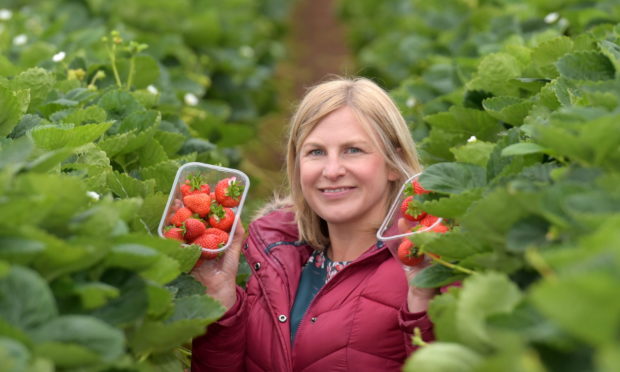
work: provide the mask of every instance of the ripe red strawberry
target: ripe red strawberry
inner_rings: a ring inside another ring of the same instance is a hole
[[[215,196],[218,203],[225,207],[234,207],[239,205],[241,196],[244,186],[240,182],[236,180],[236,177],[229,177],[221,180],[216,184],[215,191]]]
[[[432,228],[431,231],[439,233],[445,233],[449,231],[449,227],[441,223],[439,223],[439,224]]]
[[[402,203],[400,209],[402,215],[407,219],[413,221],[418,221],[426,216],[426,212],[420,209],[419,204],[414,198],[413,196],[408,196]]]
[[[211,199],[209,194],[199,193],[197,194],[193,194],[183,197],[183,202],[185,206],[195,213],[197,213],[201,217],[206,217],[209,213],[211,206]]]
[[[180,187],[181,195],[185,196],[193,194],[203,193],[210,194],[210,186],[202,181],[202,178],[198,175],[190,175]]]
[[[176,226],[181,226],[183,223],[185,221],[193,215],[193,212],[189,209],[185,207],[180,207],[174,214],[170,219],[170,223]]]
[[[210,226],[229,232],[231,229],[234,221],[235,215],[231,208],[223,207],[220,205],[214,205],[211,212],[209,216],[209,222]]]
[[[193,244],[197,244],[203,248],[202,251],[201,256],[206,259],[213,259],[218,257],[220,253],[218,252],[213,252],[213,250],[216,250],[222,247],[225,244],[220,242],[218,236],[215,234],[203,234],[193,241]]]
[[[174,239],[179,241],[184,242],[184,233],[183,229],[178,227],[172,226],[168,226],[164,232],[164,237],[165,237],[169,239]]]
[[[204,221],[194,218],[189,218],[184,222],[185,230],[185,235],[184,235],[186,242],[192,242],[206,231],[206,227],[203,222]]]
[[[218,237],[219,241],[225,244],[226,244],[229,238],[229,234],[225,231],[218,228],[212,227],[211,228],[207,228],[204,234],[210,234],[215,235]]]
[[[420,224],[427,227],[432,226],[438,219],[438,217],[428,214],[420,220]]]
[[[423,194],[427,194],[431,192],[423,188],[420,184],[417,179],[413,181],[413,189],[415,193],[416,194],[420,195]]]
[[[398,248],[397,254],[399,259],[404,265],[409,266],[413,266],[417,265],[422,262],[424,258],[424,254],[419,254],[419,250],[415,246],[410,240],[405,238],[400,244]]]

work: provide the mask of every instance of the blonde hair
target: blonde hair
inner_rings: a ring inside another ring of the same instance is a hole
[[[387,93],[375,83],[366,78],[337,78],[323,82],[309,89],[299,104],[290,122],[288,139],[286,164],[290,193],[290,201],[295,212],[300,238],[315,248],[323,249],[330,243],[325,221],[312,210],[304,198],[301,189],[298,155],[302,144],[315,127],[329,114],[345,106],[351,109],[358,120],[368,132],[383,156],[389,169],[394,170],[399,176],[398,180],[391,182],[387,200],[391,201],[396,197],[401,184],[410,176],[421,169],[413,139],[405,121],[397,107]]]

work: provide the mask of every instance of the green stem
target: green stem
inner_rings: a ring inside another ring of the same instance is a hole
[[[556,275],[550,265],[546,262],[544,258],[537,249],[533,247],[529,247],[525,252],[525,258],[528,263],[546,279],[552,280],[556,280]]]
[[[469,275],[473,275],[477,273],[476,272],[456,264],[454,264],[444,260],[437,256],[433,255],[429,255],[433,260],[442,265],[452,269],[455,270],[465,273]]]
[[[412,340],[413,344],[419,346],[425,346],[429,344],[423,340],[421,335],[421,331],[419,327],[415,327],[414,330],[414,334]]]
[[[113,72],[116,84],[119,88],[122,88],[122,85],[116,64],[116,49],[115,45],[113,45],[111,51],[110,48],[107,48],[109,57],[111,61],[111,65]]]

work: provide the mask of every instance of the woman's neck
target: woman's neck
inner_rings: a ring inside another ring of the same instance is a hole
[[[333,261],[353,261],[370,248],[376,241],[375,231],[370,229],[362,229],[353,227],[349,228],[333,226],[328,226],[330,241],[330,247],[328,253],[328,257]]]

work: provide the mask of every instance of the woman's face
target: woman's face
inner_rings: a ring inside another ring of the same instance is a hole
[[[300,181],[303,196],[312,209],[329,224],[336,225],[355,224],[359,227],[377,227],[386,213],[389,181],[398,179],[397,173],[388,169],[386,162],[369,135],[348,107],[343,107],[326,116],[313,130],[302,144],[299,156]]]

